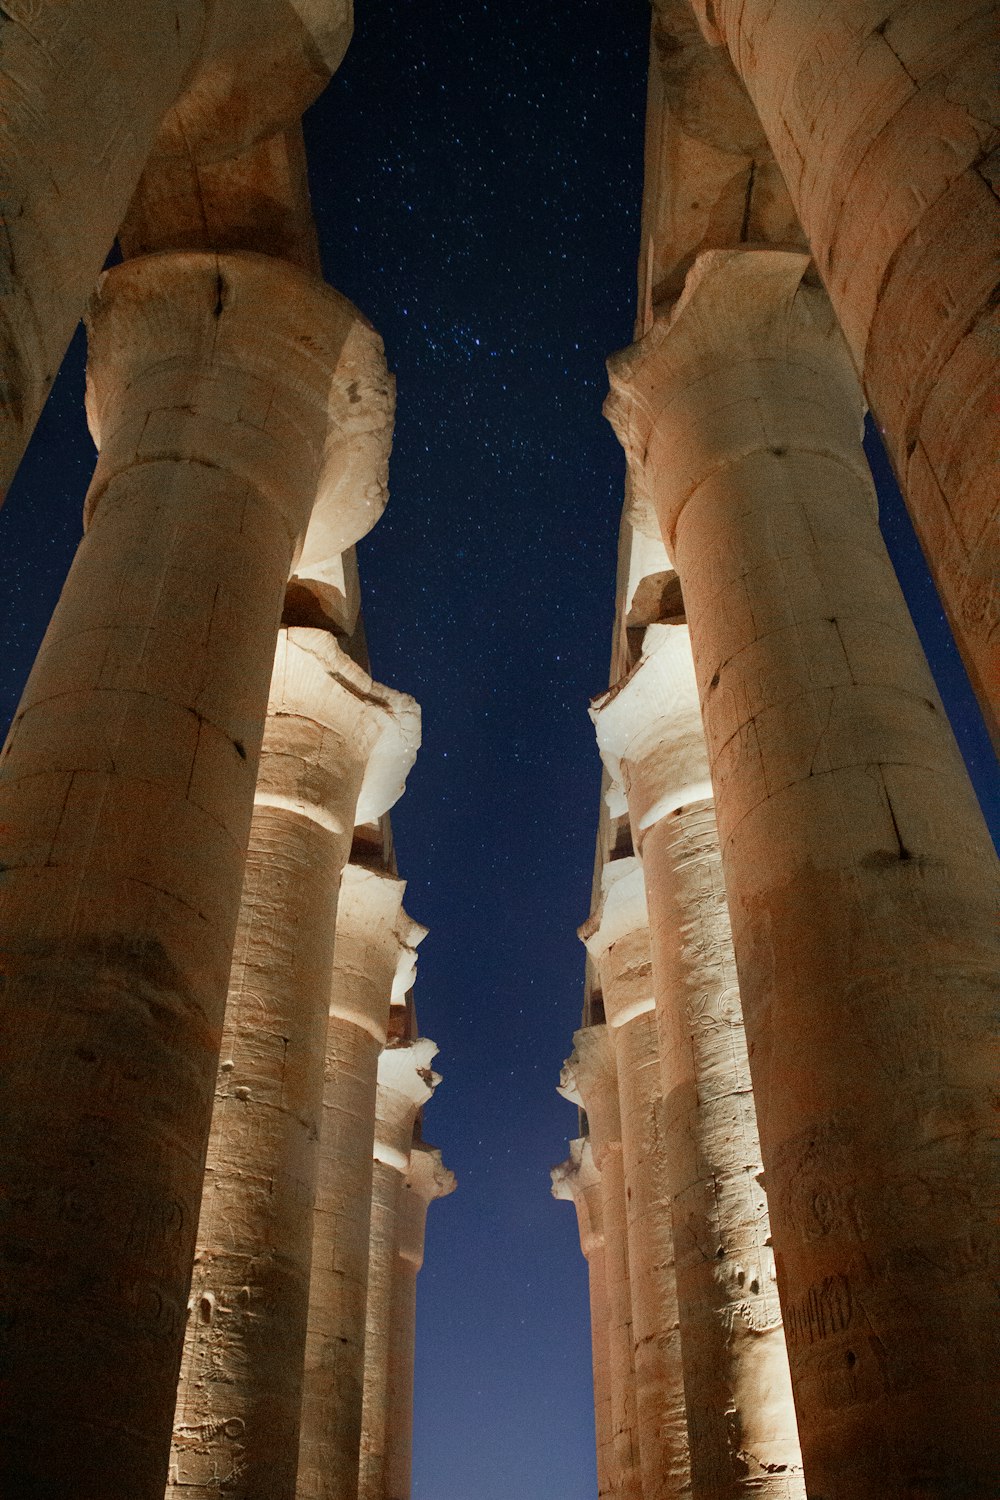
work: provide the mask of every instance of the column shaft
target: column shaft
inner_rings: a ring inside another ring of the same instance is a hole
[[[92,317],[91,414],[102,451],[87,503],[88,527],[32,672],[0,762],[0,855],[5,866],[0,923],[6,962],[0,1035],[0,1175],[7,1204],[3,1252],[21,1267],[2,1293],[9,1384],[0,1489],[162,1500],[213,1090],[278,618],[295,545],[331,468],[344,361],[353,380],[381,359],[377,337],[338,295],[264,257],[165,256],[116,268],[105,277]]]
[[[311,1279],[299,1470],[299,1500],[356,1500],[362,1419],[369,1245],[372,1202],[372,1161],[379,1040],[365,1028],[331,1015],[328,1032],[326,1074]]]
[[[804,258],[775,252],[723,252],[699,258],[673,318],[655,328],[616,369],[616,381],[633,359],[626,443],[638,454],[683,585],[707,735],[807,1485],[832,1500],[903,1497],[922,1489],[984,1495],[1000,1479],[988,1410],[998,1368],[998,1331],[985,1273],[995,1236],[988,1157],[990,1076],[986,1040],[996,983],[996,861],[878,532],[874,492],[858,441],[861,407],[824,296],[801,283]]]
[[[996,184],[1000,123],[995,81],[1000,67],[1000,7],[980,0],[889,0],[875,7],[846,0],[721,0],[711,6],[710,36],[722,36],[758,110],[886,441],[965,662],[995,738],[1000,714],[1000,651],[995,587],[1000,565],[995,461],[1000,439],[995,387],[998,320],[995,295],[1000,216]]]
[[[642,1473],[642,1500],[673,1500],[691,1494],[691,1474],[678,1303],[674,1240],[667,1170],[668,1139],[662,1128],[663,1097],[655,1013],[649,1010],[612,1029],[618,1068],[627,1213],[638,1436]]]

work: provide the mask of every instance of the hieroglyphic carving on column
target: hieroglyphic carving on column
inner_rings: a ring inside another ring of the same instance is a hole
[[[606,1025],[600,1024],[579,1029],[574,1035],[574,1050],[562,1069],[558,1093],[586,1111],[594,1162],[600,1174],[607,1306],[608,1359],[614,1482],[616,1500],[642,1500],[642,1473],[639,1441],[626,1195],[616,1061]]]
[[[1000,73],[1000,6],[980,0],[892,0],[875,7],[835,0],[693,0],[709,40],[724,45],[758,110],[879,423],[970,675],[996,740],[1000,710],[1000,623],[995,582],[1000,571],[1000,491],[995,478],[1000,431],[996,386],[1000,318],[995,295],[1000,224],[1000,113],[995,82]]]
[[[414,1124],[418,1110],[427,1102],[441,1078],[429,1066],[438,1049],[435,1043],[423,1037],[414,1041],[391,1044],[382,1051],[378,1065],[371,1222],[365,1342],[365,1364],[358,1500],[384,1500],[386,1468],[391,1305],[400,1193],[410,1161]]]
[[[648,897],[652,968],[664,1096],[663,1153],[676,1248],[677,1297],[691,1448],[692,1495],[701,1500],[748,1494],[795,1500],[804,1495],[800,1452],[777,1292],[754,1103],[700,710],[687,626],[683,622],[651,625],[644,631],[644,654],[628,676],[591,707],[601,750],[619,792],[626,791],[634,844],[643,862],[620,861],[605,867],[607,877],[626,867],[605,893],[601,927],[608,941],[643,920]]]
[[[3,1454],[19,1490],[46,1486],[70,1496],[82,1473],[106,1497],[162,1497],[216,1066],[277,629],[285,584],[314,502],[345,508],[345,544],[375,518],[342,493],[343,472],[389,440],[393,404],[380,339],[346,299],[307,276],[264,256],[161,255],[120,265],[104,277],[92,311],[88,409],[101,454],[87,501],[87,528],[7,739],[2,762],[0,932],[8,959],[3,1014],[2,1109],[20,1125],[0,1139],[0,1171],[13,1209],[4,1222],[9,1253],[38,1268],[2,1289],[11,1387]]]
[[[453,1173],[444,1167],[440,1150],[414,1141],[405,1178],[400,1189],[396,1228],[396,1251],[392,1274],[385,1472],[383,1491],[385,1500],[410,1500],[411,1492],[413,1429],[413,1404],[417,1276],[424,1262],[426,1215],[431,1201],[454,1193],[457,1183]]]
[[[805,281],[806,257],[773,251],[707,253],[696,261],[675,311],[612,363],[612,416],[681,578],[707,737],[807,1486],[836,1500],[901,1497],[930,1482],[986,1494],[999,1480],[985,1387],[1000,1368],[996,1311],[986,1292],[988,1168],[986,1042],[997,981],[995,856],[878,532],[874,489],[860,445],[861,396],[825,294]]]
[[[602,872],[600,904],[579,932],[598,968],[608,1034],[616,1060],[625,1189],[637,1425],[644,1500],[677,1500],[690,1494],[691,1475],[675,1270],[674,1237],[667,1160],[671,1142],[662,1129],[663,1099],[645,892],[641,867],[633,857],[606,862]]]
[[[302,1419],[299,1450],[298,1500],[354,1500],[357,1494],[364,1378],[365,1336],[378,1059],[385,1044],[391,1003],[403,1000],[415,977],[416,948],[427,932],[402,910],[403,881],[353,863],[346,866],[338,906],[314,1223]]]
[[[608,1500],[615,1495],[615,1459],[613,1445],[609,1326],[602,1199],[600,1174],[594,1162],[590,1140],[585,1137],[570,1141],[568,1159],[551,1170],[552,1194],[557,1200],[572,1201],[576,1210],[581,1249],[588,1266],[598,1494],[599,1500]]]
[[[293,1500],[296,1484],[318,1145],[323,1110],[324,1068],[339,886],[356,819],[370,821],[396,802],[419,745],[419,711],[412,699],[374,683],[324,630],[293,628],[279,634],[247,859],[200,1220],[188,1328],[178,1396],[169,1494],[207,1500],[265,1493],[273,1500]]]

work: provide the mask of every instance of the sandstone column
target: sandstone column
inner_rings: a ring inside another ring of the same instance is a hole
[[[559,1093],[586,1111],[593,1161],[600,1175],[607,1307],[607,1328],[612,1452],[615,1500],[643,1500],[641,1460],[639,1447],[626,1196],[623,1163],[622,1136],[615,1057],[607,1026],[600,1024],[583,1028],[574,1033],[574,1050],[562,1069]]]
[[[661,1152],[672,1208],[677,1294],[694,1500],[721,1500],[751,1494],[786,1500],[804,1497],[800,1452],[774,1270],[767,1202],[761,1183],[760,1149],[703,730],[687,625],[651,624],[644,633],[644,655],[628,677],[595,703],[592,712],[601,749],[612,775],[626,787],[633,838],[643,866],[622,859],[622,875],[606,891],[601,926],[587,946],[614,937],[605,968],[644,920],[643,907],[648,896],[652,967],[664,1099]]]
[[[974,685],[996,740],[1000,710],[1000,616],[995,599],[1000,564],[1000,486],[997,482],[1000,418],[996,397],[996,363],[1000,324],[995,293],[1000,232],[1000,118],[996,82],[1000,69],[1000,9],[994,0],[888,0],[874,7],[840,0],[695,0],[710,41],[723,41],[758,110],[879,423]]]
[[[667,1157],[671,1142],[662,1127],[663,1097],[651,967],[648,920],[642,870],[634,857],[606,862],[602,874],[601,904],[579,931],[598,969],[609,1038],[615,1053],[620,1112],[632,1317],[632,1337],[636,1392],[636,1417],[642,1480],[642,1500],[670,1500],[690,1494],[691,1464],[689,1453]]]
[[[422,1037],[413,1042],[390,1045],[380,1055],[378,1070],[365,1346],[365,1360],[358,1500],[384,1500],[386,1476],[390,1334],[393,1274],[400,1195],[410,1159],[414,1124],[418,1110],[429,1098],[440,1077],[429,1068],[438,1047]]]
[[[349,0],[176,0],[130,0],[126,9],[118,0],[8,0],[0,14],[0,220],[0,500],[5,494],[88,297],[110,250],[155,140],[165,150],[206,151],[217,159],[233,137],[246,144],[296,122],[339,63],[351,34]]]
[[[386,1040],[391,1000],[403,1000],[413,981],[417,945],[427,933],[401,910],[404,882],[352,863],[346,867],[338,907],[314,1224],[297,1494],[300,1500],[356,1500],[361,1436],[365,1333],[378,1058]]]
[[[605,1251],[600,1174],[595,1166],[589,1138],[580,1138],[570,1142],[569,1159],[551,1170],[552,1194],[556,1199],[572,1201],[576,1209],[581,1248],[588,1267],[592,1352],[597,1478],[599,1500],[608,1500],[615,1495],[614,1459],[612,1433],[608,1319],[609,1315],[605,1269]]]
[[[804,283],[805,257],[776,251],[706,253],[696,261],[677,309],[613,365],[612,415],[654,506],[683,586],[707,737],[807,1487],[828,1500],[882,1500],[927,1491],[987,1494],[999,1481],[989,1395],[1000,1367],[995,1304],[986,1286],[994,1236],[987,1150],[991,1074],[985,1041],[996,987],[996,860],[879,536],[873,487],[859,444],[861,397],[823,292]]]
[[[374,683],[323,630],[294,628],[279,634],[244,881],[201,1211],[188,1327],[175,1418],[170,1494],[190,1500],[267,1494],[270,1500],[292,1500],[295,1495],[319,1136],[323,1113],[324,1071],[338,892],[356,821],[373,821],[397,800],[419,744],[419,712],[413,700]]]
[[[260,256],[163,255],[130,262],[105,276],[92,314],[89,407],[101,454],[87,500],[87,528],[0,759],[0,926],[5,962],[0,1048],[0,1177],[4,1194],[3,1255],[20,1269],[2,1288],[7,1380],[0,1490],[162,1500],[215,1075],[277,627],[285,583],[314,501],[342,515],[345,546],[377,518],[391,421],[391,393],[378,337],[350,303],[307,276]]]
[[[414,1370],[417,1277],[424,1260],[426,1216],[430,1201],[453,1193],[457,1183],[453,1173],[443,1166],[440,1150],[414,1142],[406,1175],[400,1189],[397,1222],[396,1254],[392,1273],[385,1471],[384,1500],[411,1500]]]

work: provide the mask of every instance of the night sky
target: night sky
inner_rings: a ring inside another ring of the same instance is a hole
[[[583,950],[574,933],[588,911],[600,771],[586,704],[606,686],[624,459],[602,415],[605,355],[630,341],[635,298],[648,17],[646,0],[478,0],[356,0],[356,34],[343,67],[305,121],[314,201],[327,279],[359,305],[382,333],[399,388],[389,510],[358,551],[374,676],[417,697],[424,711],[424,748],[392,819],[409,913],[432,929],[421,949],[416,996],[421,1030],[439,1043],[442,1084],[426,1113],[425,1132],[459,1176],[459,1192],[430,1209],[427,1261],[420,1280],[414,1500],[582,1500],[595,1492],[586,1279],[572,1207],[549,1198],[548,1166],[564,1157],[576,1112],[553,1092],[582,1007]],[[4,606],[0,712],[9,721],[79,536],[81,504],[95,455],[82,418],[83,340],[79,333],[0,521],[0,593]],[[997,768],[884,458],[874,453],[889,544],[994,833],[1000,831]]]

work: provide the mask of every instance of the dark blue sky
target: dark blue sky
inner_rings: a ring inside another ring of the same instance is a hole
[[[343,67],[305,123],[326,277],[365,311],[382,333],[399,388],[389,510],[359,551],[374,675],[415,695],[424,707],[424,747],[393,821],[409,912],[432,929],[421,950],[417,1000],[422,1029],[440,1043],[444,1081],[426,1115],[426,1133],[461,1179],[457,1194],[431,1208],[427,1263],[421,1277],[414,1500],[581,1500],[594,1493],[586,1282],[572,1209],[548,1197],[548,1165],[562,1158],[576,1115],[553,1091],[581,1009],[583,953],[574,930],[587,914],[600,773],[586,701],[606,685],[624,461],[601,412],[606,354],[631,340],[637,250],[648,13],[644,0],[451,0],[356,0],[357,32]],[[0,595],[4,608],[0,709],[9,720],[79,535],[81,504],[94,457],[82,414],[83,340],[79,334],[0,522]],[[902,508],[877,454],[887,536],[981,796],[1000,831],[1000,798],[994,761]]]

